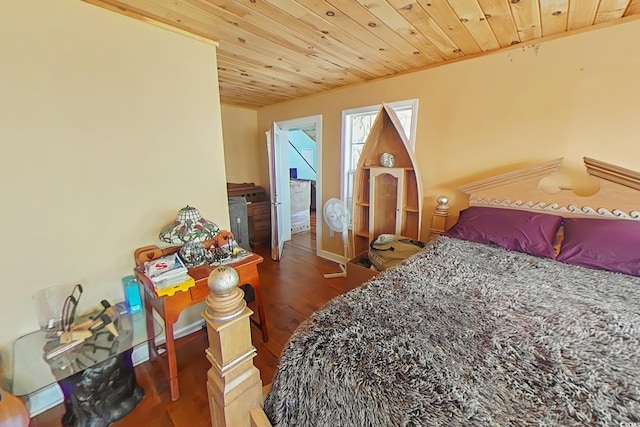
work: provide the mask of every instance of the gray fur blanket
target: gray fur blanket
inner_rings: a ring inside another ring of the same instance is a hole
[[[440,236],[397,268],[389,269],[363,286],[332,300],[299,327],[284,349],[271,391],[265,400],[265,411],[274,426],[571,426],[576,425],[623,426],[627,423],[640,423],[640,278],[579,267],[479,244]]]

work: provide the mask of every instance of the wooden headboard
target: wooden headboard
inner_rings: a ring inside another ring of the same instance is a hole
[[[544,180],[548,178],[561,166],[562,158],[555,159],[526,168],[469,183],[457,188],[468,195],[470,206],[487,206],[519,210],[538,211],[569,217],[584,216],[633,220],[640,220],[640,173],[590,158],[584,157],[586,171],[597,190],[592,194],[584,196],[576,194],[572,186],[557,186],[550,192],[548,188],[543,189]],[[432,222],[432,231],[437,234],[445,230],[444,219],[449,215],[446,197],[440,197]]]

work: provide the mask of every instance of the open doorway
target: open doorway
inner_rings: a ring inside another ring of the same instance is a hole
[[[278,122],[276,123],[286,137],[287,141],[287,154],[282,156],[279,162],[287,162],[289,175],[281,174],[277,175],[277,180],[287,180],[288,182],[279,182],[278,186],[289,185],[290,210],[281,214],[290,216],[291,232],[290,245],[310,250],[317,255],[320,250],[322,232],[321,203],[321,169],[322,125],[322,116],[319,115]],[[282,155],[276,151],[276,156]]]

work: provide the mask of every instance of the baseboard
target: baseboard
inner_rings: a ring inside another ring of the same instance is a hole
[[[29,396],[28,400],[25,402],[30,414],[30,417],[34,417],[64,402],[64,397],[58,384],[53,384]],[[131,356],[133,365],[136,366],[149,360],[148,346],[144,343],[135,347]],[[198,331],[202,329],[204,325],[204,319],[202,319],[174,331],[174,337],[177,339]],[[156,339],[156,344],[161,344],[165,343],[165,337],[162,335]]]

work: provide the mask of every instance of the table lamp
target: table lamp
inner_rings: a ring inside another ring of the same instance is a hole
[[[191,268],[204,264],[207,250],[202,243],[217,236],[219,232],[219,227],[214,223],[203,218],[197,209],[193,207],[187,206],[179,211],[174,221],[163,229],[159,235],[159,239],[164,242],[177,245],[182,244],[179,254],[184,262],[186,267]]]

